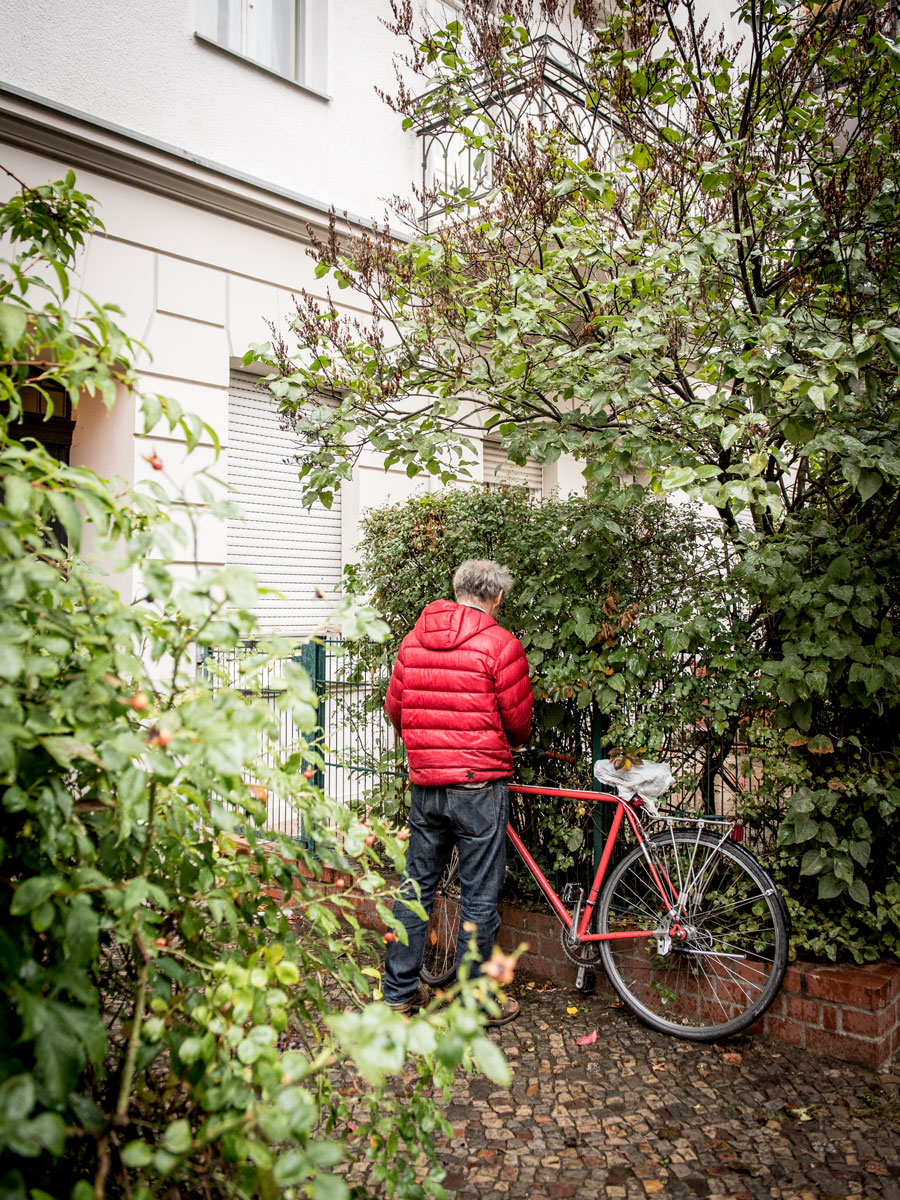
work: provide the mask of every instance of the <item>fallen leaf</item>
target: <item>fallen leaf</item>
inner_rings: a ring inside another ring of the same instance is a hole
[[[726,1052],[722,1054],[722,1061],[729,1065],[737,1067],[741,1066],[742,1062],[742,1054],[738,1052]]]
[[[575,1039],[575,1044],[581,1046],[592,1044],[597,1041],[597,1029],[595,1028],[591,1033]]]
[[[576,1015],[579,1010],[576,1006],[567,1007],[566,1011],[568,1015],[572,1016]]]
[[[810,1112],[808,1107],[803,1106],[797,1107],[789,1107],[785,1106],[785,1112],[799,1122],[808,1122],[813,1120],[814,1118]]]

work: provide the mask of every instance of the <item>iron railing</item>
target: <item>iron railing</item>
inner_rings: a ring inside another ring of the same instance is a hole
[[[261,737],[260,758],[271,764],[276,756],[304,746],[316,749],[323,757],[323,769],[317,770],[312,781],[345,805],[365,809],[386,775],[399,773],[402,750],[395,745],[395,734],[380,705],[378,687],[389,668],[387,663],[372,668],[364,665],[356,644],[335,639],[321,639],[297,645],[289,656],[272,660],[260,673],[254,668],[252,681],[247,672],[248,661],[256,655],[258,642],[248,639],[231,648],[204,648],[198,659],[198,678],[214,690],[223,686],[268,702],[279,729],[275,743]],[[317,727],[313,732],[299,730],[290,712],[280,709],[278,700],[283,688],[279,681],[287,661],[301,664],[313,683],[318,698]],[[268,792],[267,815],[263,830],[305,840],[301,815],[287,797]]]
[[[277,746],[261,745],[261,755],[271,760],[273,755],[304,745],[318,748],[324,765],[314,781],[335,799],[362,812],[377,804],[385,786],[403,773],[403,751],[381,705],[390,666],[389,656],[372,658],[371,649],[337,639],[321,639],[297,646],[288,658],[274,661],[249,684],[242,664],[256,651],[256,642],[245,642],[230,650],[205,650],[199,664],[199,676],[211,687],[227,686],[268,701],[278,724]],[[677,783],[665,798],[667,807],[719,816],[732,816],[760,786],[759,750],[749,741],[748,724],[737,724],[735,732],[715,733],[704,718],[690,724],[674,719],[663,745],[647,755],[669,762]],[[564,704],[564,716],[550,730],[534,732],[533,742],[552,753],[537,780],[551,786],[599,789],[593,779],[593,761],[610,754],[605,719],[591,707],[579,709],[573,700]],[[312,733],[298,730],[290,713],[278,708],[279,679],[286,661],[300,662],[313,682],[318,698],[317,729]],[[301,816],[286,797],[270,795],[265,829],[303,838]],[[632,722],[652,696],[633,701],[623,696],[622,706]],[[673,664],[674,673],[697,670],[692,658]],[[597,822],[603,822],[608,806],[598,806]],[[595,842],[604,832],[598,824]]]

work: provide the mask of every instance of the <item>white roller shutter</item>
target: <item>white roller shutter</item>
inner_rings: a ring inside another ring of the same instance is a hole
[[[529,456],[524,466],[512,463],[507,457],[499,442],[486,438],[483,444],[483,475],[484,483],[490,486],[500,486],[505,484],[524,485],[535,498],[540,499],[542,495],[543,481],[542,466]]]
[[[242,510],[244,520],[229,519],[227,527],[227,562],[252,567],[261,583],[279,589],[286,598],[261,597],[257,611],[263,628],[293,635],[311,633],[319,628],[330,614],[341,577],[342,558],[340,494],[336,494],[330,511],[318,503],[311,509],[303,509],[296,465],[289,461],[297,446],[297,436],[281,428],[282,419],[271,397],[258,388],[252,373],[232,372],[229,395],[228,476],[233,498]],[[316,598],[317,587],[325,592],[326,600]]]

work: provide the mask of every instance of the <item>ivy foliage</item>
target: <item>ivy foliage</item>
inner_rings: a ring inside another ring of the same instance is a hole
[[[746,664],[736,663],[730,651],[746,629],[739,607],[711,609],[710,598],[721,607],[724,567],[716,528],[690,508],[661,500],[640,506],[621,496],[611,503],[584,495],[535,503],[522,488],[448,489],[368,512],[363,520],[360,562],[347,570],[351,590],[371,596],[390,627],[392,649],[396,647],[430,599],[452,599],[452,576],[459,563],[468,558],[492,558],[509,566],[516,583],[503,604],[502,623],[521,639],[528,658],[537,706],[537,727],[557,729],[565,712],[595,708],[610,721],[607,741],[659,748],[667,741],[675,711],[687,721],[707,713],[714,693],[717,720],[727,721],[735,689],[723,674],[739,669],[743,681]],[[696,656],[714,677],[707,681],[702,672],[679,669],[682,652]],[[644,698],[639,711],[623,712],[623,696]]]
[[[621,495],[612,502],[586,495],[535,503],[522,488],[448,489],[368,512],[363,522],[360,561],[348,570],[349,589],[372,597],[391,628],[389,651],[393,655],[425,604],[437,598],[453,599],[452,578],[457,564],[468,558],[492,558],[509,566],[515,580],[498,619],[521,639],[527,655],[536,702],[531,744],[559,757],[518,765],[518,780],[591,790],[593,749],[599,744],[606,755],[620,748],[672,760],[691,794],[702,784],[690,761],[698,730],[720,733],[729,747],[738,722],[752,711],[755,661],[751,653],[736,657],[734,645],[746,639],[749,623],[738,596],[726,605],[726,568],[716,526],[691,508],[660,499],[641,506]],[[543,865],[561,879],[591,872],[593,858],[592,814],[587,806],[529,799],[515,818],[532,851],[541,850]],[[371,664],[382,660],[386,647],[370,645],[365,656]],[[530,890],[528,873],[516,872],[516,887]],[[389,810],[399,797],[388,795]]]
[[[364,893],[393,927],[382,860],[401,868],[405,843],[380,819],[369,827],[314,787],[316,695],[285,640],[260,640],[244,665],[240,691],[222,679],[214,690],[197,680],[193,656],[202,647],[233,649],[254,631],[255,579],[241,567],[177,575],[171,561],[192,554],[192,512],[154,453],[159,482],[136,491],[57,461],[39,443],[15,441],[9,428],[38,394],[51,412],[62,392],[76,405],[86,393],[137,407],[145,429],[177,434],[187,450],[210,431],[163,397],[138,395],[129,363],[135,347],[118,326],[115,310],[85,301],[79,318],[70,281],[76,251],[102,228],[71,174],[62,182],[22,191],[0,211],[0,227],[13,245],[0,277],[0,588],[0,1104],[0,1193],[11,1200],[149,1200],[154,1196],[346,1199],[345,1165],[370,1158],[372,1177],[398,1197],[442,1196],[431,1138],[448,1127],[435,1097],[460,1064],[480,1067],[502,1084],[509,1074],[498,1050],[483,1035],[483,982],[450,993],[448,1008],[406,1021],[378,1001],[380,941],[359,926],[353,899]],[[262,830],[270,795],[296,808],[318,853]],[[138,599],[127,603],[104,579],[103,560],[135,572]],[[359,635],[384,636],[372,609],[346,601],[342,614]],[[311,741],[279,748],[278,724],[284,710]],[[214,516],[230,513],[202,472],[191,480]],[[338,1083],[349,1075],[361,1099],[355,1125]],[[326,866],[341,880],[326,902],[320,881]],[[270,665],[285,660],[280,678],[269,680]]]

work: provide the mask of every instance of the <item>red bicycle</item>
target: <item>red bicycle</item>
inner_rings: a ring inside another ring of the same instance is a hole
[[[510,823],[507,827],[509,839],[561,923],[562,946],[570,961],[590,971],[601,963],[616,993],[640,1021],[661,1032],[696,1041],[716,1040],[747,1028],[768,1009],[780,988],[787,965],[789,933],[788,911],[776,883],[754,856],[736,842],[741,828],[733,821],[666,813],[638,795],[628,801],[614,794],[510,784],[510,796],[537,795],[611,804],[616,807],[589,893],[577,885],[568,885],[560,898]],[[437,888],[427,935],[423,981],[433,986],[445,986],[455,974],[460,921],[459,882],[455,849]],[[608,871],[619,833],[627,826],[637,843]],[[644,828],[644,821],[663,830],[654,834]]]

